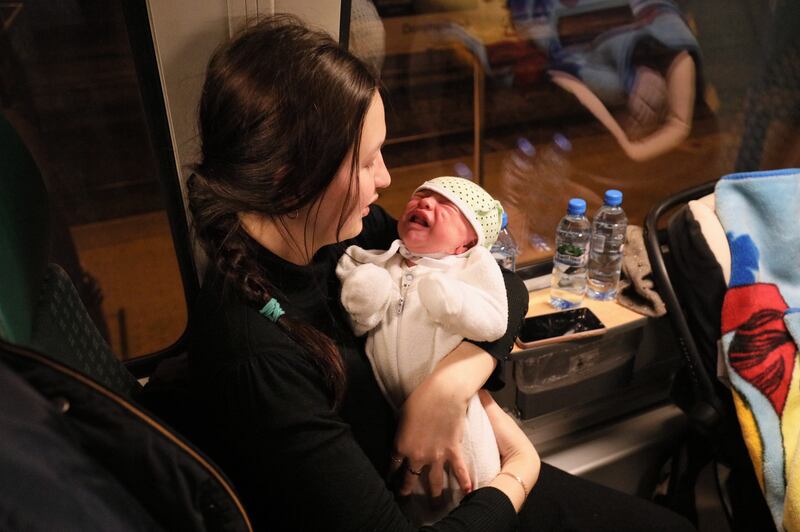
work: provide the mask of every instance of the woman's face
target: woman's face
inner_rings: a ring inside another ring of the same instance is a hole
[[[321,199],[315,225],[315,240],[330,243],[355,237],[362,231],[362,218],[368,214],[370,205],[378,199],[379,190],[388,187],[391,181],[381,153],[381,148],[386,136],[386,129],[383,103],[379,94],[376,90],[364,120],[359,149],[359,159],[356,169],[359,178],[352,177],[352,187],[358,187],[357,191],[349,192],[351,181],[352,153],[346,157],[336,175]],[[348,194],[354,194],[354,199],[347,205]],[[340,216],[343,220],[343,225],[337,235]],[[349,212],[341,213],[345,206],[349,207]]]

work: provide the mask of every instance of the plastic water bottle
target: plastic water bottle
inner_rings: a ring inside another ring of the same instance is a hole
[[[507,228],[508,222],[507,214],[503,211],[501,224],[501,228],[496,241],[491,248],[491,253],[501,267],[514,271],[516,266],[516,259],[519,250],[513,237]]]
[[[620,190],[611,190],[605,191],[604,204],[597,212],[593,220],[591,246],[589,257],[589,264],[587,294],[590,298],[598,300],[613,300],[617,294],[622,261],[622,253],[625,240],[627,224],[627,218],[621,206],[623,196]]]
[[[555,133],[551,142],[541,153],[539,159],[538,164],[542,166],[542,171],[556,176],[561,179],[570,177],[571,171],[571,165],[569,161],[569,157],[573,147],[571,141],[564,135],[560,133]]]
[[[572,172],[569,158],[572,147],[570,141],[563,135],[558,133],[553,136],[552,142],[545,145],[538,151],[533,162],[533,172],[529,179],[527,204],[524,212],[528,213],[526,230],[527,242],[531,248],[547,252],[553,243],[553,228],[564,214],[560,202],[553,202],[553,198],[563,197],[564,185],[572,180]]]
[[[553,265],[550,294],[550,302],[553,307],[560,309],[576,308],[582,301],[586,286],[587,267],[591,225],[585,216],[586,202],[579,198],[569,199],[567,213],[559,222],[556,233],[556,252],[553,259]]]
[[[536,150],[532,143],[524,137],[519,137],[516,142],[516,147],[505,160],[501,184],[503,190],[504,204],[508,204],[516,208],[521,212],[525,212],[529,202],[529,197],[534,186],[534,161]]]
[[[503,169],[500,181],[502,205],[509,210],[503,213],[503,217],[501,234],[506,233],[509,241],[514,241],[507,229],[508,212],[519,219],[514,222],[523,241],[527,238],[527,214],[530,204],[530,199],[533,189],[533,161],[537,150],[528,139],[521,137],[517,139],[515,149],[509,151],[503,162]],[[509,256],[502,261],[498,260],[501,265],[508,268],[511,261]],[[492,251],[496,258],[500,256],[497,246],[493,246]],[[515,241],[514,247],[517,251],[514,256],[513,264],[515,265],[518,248]]]

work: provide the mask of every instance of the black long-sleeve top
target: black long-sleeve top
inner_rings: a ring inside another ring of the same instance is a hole
[[[277,290],[274,294],[289,317],[310,323],[331,337],[340,350],[346,368],[347,388],[339,411],[332,410],[322,375],[308,354],[230,288],[225,289],[218,273],[209,272],[191,322],[190,365],[192,378],[203,400],[203,410],[214,441],[207,442],[210,452],[232,478],[258,530],[353,530],[404,531],[414,529],[399,509],[385,481],[395,432],[395,418],[376,383],[364,350],[364,340],[354,337],[339,299],[339,286],[334,267],[347,245],[356,244],[368,249],[384,249],[397,237],[396,222],[381,208],[373,206],[358,238],[320,249],[308,266],[292,265],[263,248],[259,256]],[[473,492],[447,517],[427,529],[446,531],[503,531],[516,529],[518,519],[508,498],[498,490],[487,486]],[[528,305],[527,292],[518,277],[504,271],[509,299],[509,331],[497,342],[477,344],[502,361],[509,352]]]

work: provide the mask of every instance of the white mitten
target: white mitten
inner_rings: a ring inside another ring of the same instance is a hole
[[[447,326],[451,320],[461,314],[463,303],[463,295],[462,291],[458,289],[457,283],[440,273],[433,273],[420,281],[418,291],[421,303],[436,322]]]
[[[341,296],[342,304],[358,323],[366,325],[375,321],[374,315],[382,316],[390,299],[392,287],[392,280],[390,275],[386,270],[371,263],[356,266],[343,281]]]

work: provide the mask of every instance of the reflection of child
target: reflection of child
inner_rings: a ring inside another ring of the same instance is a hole
[[[369,332],[366,349],[378,382],[390,403],[398,410],[409,395],[433,369],[438,361],[453,350],[464,338],[477,341],[494,341],[505,333],[507,326],[507,297],[501,272],[488,249],[497,238],[502,211],[501,205],[479,186],[464,178],[440,177],[424,182],[411,197],[398,223],[399,239],[386,251],[368,251],[352,245],[339,262],[337,274],[342,283],[342,303],[350,315],[354,331],[359,335]],[[476,489],[490,482],[500,471],[499,454],[492,430],[478,397],[474,396],[469,404],[463,441],[465,458],[473,485]],[[429,522],[452,509],[463,495],[452,472],[445,480],[445,507],[435,511],[429,505],[420,484],[408,504],[408,514],[422,522]]]
[[[635,161],[648,160],[676,148],[690,134],[696,91],[696,70],[700,55],[697,41],[674,0],[629,0],[630,12],[634,19],[632,23],[613,28],[600,34],[589,43],[562,46],[557,29],[559,18],[588,10],[592,2],[577,0],[556,2],[552,0],[508,0],[515,27],[520,35],[531,39],[550,55],[549,75],[554,83],[571,93],[609,130],[625,153]],[[611,112],[611,107],[626,104],[630,115],[625,128]]]

